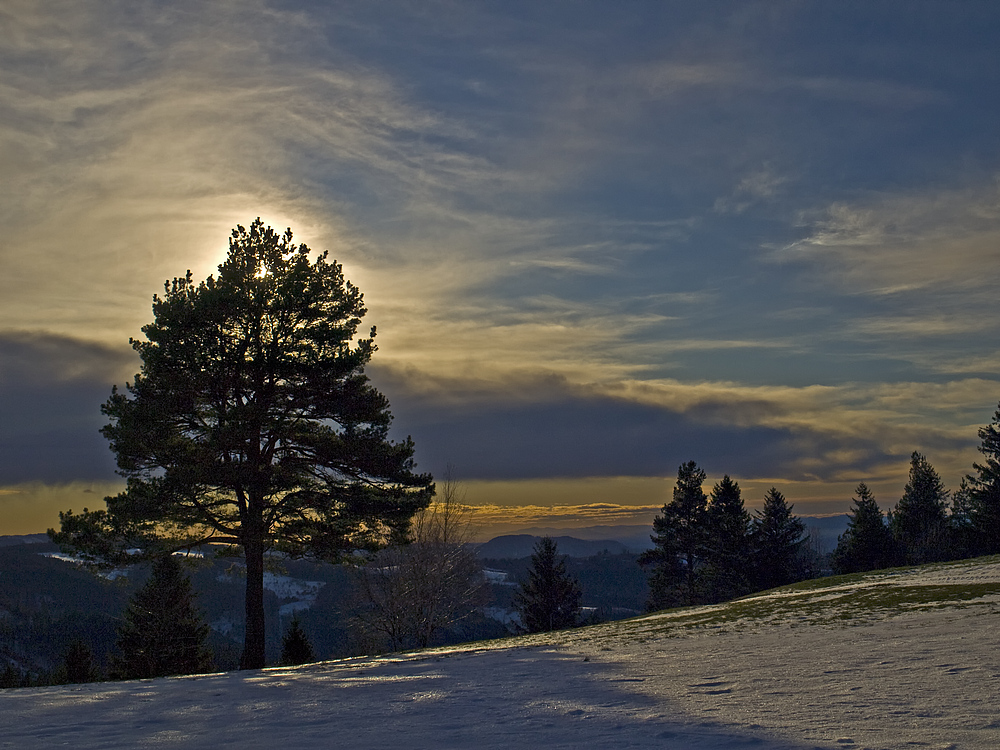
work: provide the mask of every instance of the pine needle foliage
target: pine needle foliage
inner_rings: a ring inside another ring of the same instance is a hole
[[[925,456],[916,451],[912,453],[909,477],[903,495],[896,505],[891,517],[891,524],[896,541],[906,564],[919,564],[944,560],[950,558],[950,542],[948,535],[947,502],[949,495],[936,471]]]
[[[131,599],[118,632],[117,645],[120,653],[112,657],[112,675],[121,679],[153,678],[172,675],[195,674],[210,671],[212,664],[211,656],[205,645],[209,630],[195,606],[192,585],[175,556],[164,556],[154,563],[149,580]]]
[[[868,486],[862,482],[857,487],[846,530],[838,539],[838,544],[832,558],[832,565],[835,572],[843,574],[888,568],[896,563],[895,544],[891,530],[887,524],[885,516]]]
[[[981,440],[979,450],[983,457],[982,463],[973,463],[975,474],[965,477],[964,491],[968,507],[968,518],[972,531],[972,552],[976,554],[994,554],[1000,551],[1000,407],[998,407],[990,424],[979,429],[978,434]]]
[[[801,580],[804,576],[801,563],[801,550],[805,542],[805,527],[802,520],[792,514],[792,505],[788,504],[783,494],[772,486],[765,495],[763,508],[754,514],[753,527],[754,566],[758,589],[767,589]]]
[[[315,661],[314,650],[296,614],[292,619],[288,629],[283,637],[282,645],[281,664],[291,666],[308,663]]]
[[[532,563],[527,580],[523,581],[515,597],[515,607],[521,618],[522,628],[527,632],[545,632],[573,627],[577,624],[582,593],[578,581],[567,573],[565,561],[558,553],[557,544],[549,537],[543,537],[537,543],[531,558]]]
[[[664,505],[660,515],[654,518],[652,540],[655,546],[640,557],[640,565],[653,567],[649,582],[650,594],[647,606],[650,610],[698,602],[700,597],[698,576],[707,553],[707,496],[702,488],[707,475],[693,460],[680,465],[671,501]]]

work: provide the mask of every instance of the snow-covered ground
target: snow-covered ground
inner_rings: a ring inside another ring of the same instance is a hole
[[[0,694],[0,748],[226,747],[465,748],[757,748],[954,748],[962,750],[995,750],[1000,744],[1000,562],[995,558],[855,578],[847,582],[821,581],[724,605],[680,610],[573,631],[387,657],[351,659],[292,668],[134,682],[5,691]]]

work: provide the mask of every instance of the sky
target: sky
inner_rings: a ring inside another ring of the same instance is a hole
[[[0,533],[30,533],[57,524],[57,510],[96,506],[120,485],[101,428],[100,404],[140,366],[128,343],[151,318],[150,301],[168,277],[209,275],[224,258],[231,228],[257,218],[334,257],[364,294],[379,348],[367,372],[392,403],[395,437],[414,437],[418,468],[441,476],[447,464],[488,519],[558,526],[648,522],[669,497],[679,464],[695,459],[714,483],[726,473],[739,480],[750,508],[775,484],[801,514],[845,512],[858,482],[867,481],[886,509],[901,496],[912,450],[923,452],[953,490],[978,457],[976,428],[990,422],[1000,397],[1000,137],[1000,8],[991,2],[546,2],[153,2],[6,0],[0,12]]]

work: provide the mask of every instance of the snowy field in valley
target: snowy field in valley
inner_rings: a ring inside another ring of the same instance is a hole
[[[1000,739],[1000,558],[989,558],[910,570],[814,581],[724,605],[683,609],[579,630],[377,658],[362,658],[251,672],[0,692],[0,748],[287,748],[310,747],[377,748],[660,748],[729,750],[735,748],[955,748],[961,750],[997,750]]]

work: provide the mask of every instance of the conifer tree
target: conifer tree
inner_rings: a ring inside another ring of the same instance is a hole
[[[967,476],[964,485],[968,508],[968,517],[974,547],[972,551],[976,554],[992,554],[1000,552],[1000,407],[999,405],[991,423],[979,429],[978,434],[981,440],[979,450],[984,456],[984,463],[974,463],[973,468],[977,474]]]
[[[306,635],[296,613],[292,619],[289,628],[283,636],[281,661],[282,665],[291,666],[308,663],[315,660],[314,652],[311,643]]]
[[[739,484],[726,475],[713,488],[706,515],[706,557],[704,587],[708,601],[723,601],[748,593],[751,589],[749,570],[751,562],[751,516],[745,508]]]
[[[977,524],[982,518],[978,516],[975,502],[971,497],[968,476],[961,480],[960,488],[952,494],[951,508],[948,517],[948,535],[950,543],[950,557],[958,559],[976,556],[984,553],[989,548]]]
[[[238,225],[232,233],[227,258],[207,280],[196,284],[190,272],[165,284],[163,296],[153,297],[153,321],[143,327],[144,339],[130,342],[142,361],[141,371],[123,391],[115,388],[101,410],[110,420],[103,430],[127,483],[125,492],[105,498],[107,509],[60,513],[61,531],[49,530],[54,541],[90,561],[109,566],[132,564],[208,543],[223,544],[245,559],[245,630],[241,668],[261,668],[265,662],[264,560],[268,551],[338,562],[361,551],[374,552],[405,536],[412,515],[427,505],[434,491],[431,475],[414,473],[412,440],[389,440],[391,417],[388,400],[370,382],[364,371],[376,349],[374,327],[366,338],[359,330],[366,311],[362,293],[345,278],[340,265],[292,240],[291,229],[280,235],[257,219],[248,229]]]
[[[838,544],[833,556],[832,563],[834,571],[838,573],[847,573],[881,569],[891,566],[895,560],[895,547],[892,532],[871,491],[865,483],[860,483],[856,490],[856,495],[846,531],[838,538]]]
[[[918,564],[942,560],[950,556],[946,511],[948,494],[938,474],[923,455],[915,451],[911,456],[909,479],[891,517],[892,530],[904,562],[908,564]]]
[[[792,515],[792,509],[781,492],[772,486],[765,495],[763,510],[755,511],[753,525],[754,566],[758,589],[767,589],[793,582],[802,578],[801,549],[805,541],[805,526],[800,519]]]
[[[196,609],[190,580],[174,556],[164,556],[155,562],[149,580],[131,599],[118,632],[117,644],[121,654],[112,657],[113,675],[123,679],[149,678],[173,675],[203,673],[211,669],[211,657],[205,646],[209,629]]]
[[[24,672],[14,667],[12,663],[8,662],[2,672],[0,672],[0,689],[9,688],[27,687],[30,683],[29,676]]]
[[[702,488],[706,475],[693,460],[680,466],[671,501],[664,505],[660,515],[654,518],[652,540],[655,546],[640,557],[639,564],[654,566],[649,582],[650,592],[647,607],[652,610],[683,604],[692,604],[698,601],[698,575],[706,553],[706,529],[707,497]]]
[[[93,682],[97,679],[97,671],[93,663],[93,657],[90,647],[81,640],[76,639],[70,643],[64,656],[63,663],[64,675],[67,682],[73,684]]]
[[[515,607],[521,617],[522,628],[528,632],[544,632],[572,627],[577,624],[582,593],[578,581],[567,573],[565,560],[559,556],[556,543],[549,537],[543,537],[535,546],[527,581],[523,581],[515,597]]]

